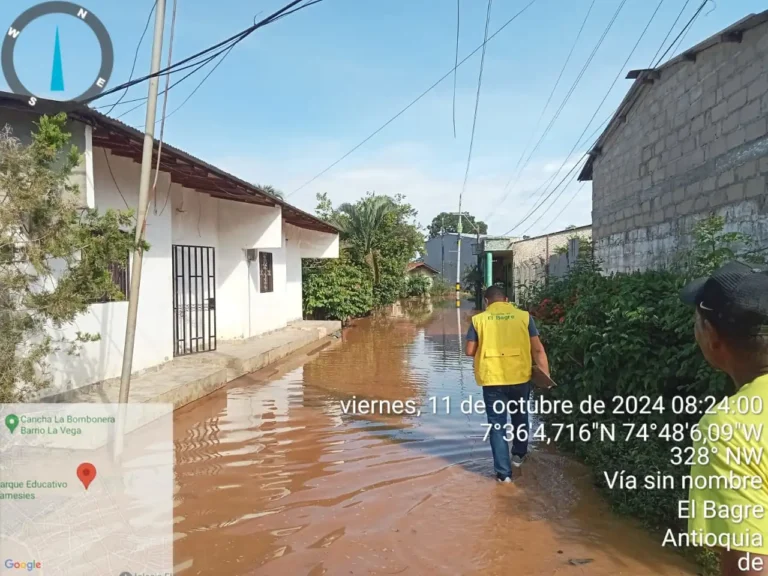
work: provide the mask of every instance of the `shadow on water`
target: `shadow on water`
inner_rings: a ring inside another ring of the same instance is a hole
[[[483,440],[485,415],[461,413],[461,400],[482,397],[473,377],[471,360],[462,354],[462,339],[473,310],[412,301],[381,315],[359,321],[344,331],[341,342],[235,381],[228,388],[176,413],[177,474],[175,555],[179,574],[509,574],[637,574],[692,574],[677,556],[661,549],[659,543],[634,526],[613,516],[594,492],[588,472],[546,447],[535,451],[514,486],[495,484],[489,447]],[[420,416],[364,415],[343,410],[351,400],[413,401],[421,410]]]

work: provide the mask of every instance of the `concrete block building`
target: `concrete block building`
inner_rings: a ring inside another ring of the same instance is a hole
[[[596,254],[608,272],[662,267],[671,264],[676,253],[689,247],[692,227],[702,218],[714,213],[725,218],[726,230],[747,233],[763,245],[768,245],[768,11],[750,15],[657,68],[631,71],[628,77],[636,79],[613,118],[596,143],[578,179],[593,183],[593,236]]]

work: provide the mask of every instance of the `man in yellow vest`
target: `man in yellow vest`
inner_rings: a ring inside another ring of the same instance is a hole
[[[534,362],[545,374],[549,375],[548,359],[533,319],[528,312],[519,309],[509,302],[503,291],[494,285],[485,291],[486,311],[473,316],[467,336],[466,355],[474,357],[474,370],[477,383],[482,386],[485,408],[490,429],[489,435],[495,470],[499,482],[512,483],[512,466],[518,467],[522,465],[528,449],[528,415],[527,404],[531,389],[532,366]],[[511,459],[508,440],[510,436],[513,440]],[[507,424],[507,414],[511,416],[511,429]]]
[[[761,431],[768,418],[768,272],[739,262],[729,262],[710,276],[691,283],[681,293],[682,300],[695,308],[695,338],[707,362],[730,376],[737,391],[723,403],[701,405],[706,413],[701,419],[698,428],[703,433],[695,440],[691,474],[693,481],[685,514],[688,519],[689,534],[701,534],[704,545],[716,542],[721,548],[721,574],[755,576],[768,574],[768,430]],[[734,487],[720,480],[734,477],[751,479]]]

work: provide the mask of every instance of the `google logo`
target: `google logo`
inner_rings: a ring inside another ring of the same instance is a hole
[[[22,562],[11,560],[13,559],[7,559],[4,563],[5,568],[10,569],[19,569],[26,570],[30,572],[36,569],[41,569],[42,567],[41,562],[33,560],[33,561]]]

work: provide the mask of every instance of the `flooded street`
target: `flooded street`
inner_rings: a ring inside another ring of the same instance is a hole
[[[453,309],[415,307],[393,317],[367,318],[344,330],[342,340],[315,353],[302,367],[302,357],[235,381],[226,388],[175,413],[176,459],[175,564],[182,575],[437,575],[666,575],[695,574],[679,556],[661,548],[659,538],[650,536],[625,519],[615,517],[592,488],[587,470],[546,447],[535,447],[514,486],[495,483],[489,444],[482,439],[484,415],[464,416],[458,408],[462,400],[482,397],[473,377],[471,360],[461,354],[462,338],[473,311]],[[420,416],[363,416],[344,413],[340,405],[354,399],[413,400],[423,409]],[[445,414],[443,397],[450,397],[451,414]],[[430,398],[438,399],[434,415]]]

